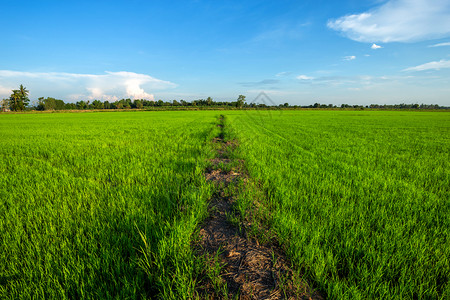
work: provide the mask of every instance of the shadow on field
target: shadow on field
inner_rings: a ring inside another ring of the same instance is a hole
[[[18,275],[10,275],[8,276],[0,276],[0,285],[4,285],[8,284],[12,281],[18,280],[21,277]]]

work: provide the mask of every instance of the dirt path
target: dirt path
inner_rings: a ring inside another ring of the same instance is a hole
[[[205,256],[211,265],[216,265],[217,274],[209,275],[209,279],[202,283],[199,293],[201,297],[207,299],[295,299],[323,299],[319,295],[310,293],[307,285],[293,278],[293,273],[283,252],[274,240],[266,245],[260,245],[257,240],[248,238],[246,232],[249,225],[248,219],[240,230],[231,224],[230,219],[238,214],[233,208],[236,194],[233,190],[234,183],[239,180],[246,180],[241,163],[229,158],[230,151],[237,147],[237,143],[232,141],[224,142],[223,135],[224,120],[221,116],[218,126],[222,132],[212,141],[218,145],[217,157],[211,161],[212,167],[205,171],[206,179],[215,183],[216,189],[209,206],[209,217],[202,225],[200,232],[200,244],[198,248],[199,253]]]

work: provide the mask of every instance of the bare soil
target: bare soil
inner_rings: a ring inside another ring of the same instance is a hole
[[[222,138],[217,137],[212,142],[220,144],[216,159],[211,160],[212,167],[205,171],[206,179],[213,182],[217,185],[217,189],[213,196],[209,205],[209,216],[202,225],[200,231],[200,240],[197,250],[202,255],[212,264],[217,254],[219,262],[222,267],[219,281],[228,288],[228,295],[221,294],[215,288],[211,280],[205,278],[201,284],[198,292],[201,298],[208,299],[221,299],[226,298],[237,299],[323,299],[319,294],[311,292],[307,284],[300,279],[294,277],[290,264],[276,240],[270,242],[266,245],[260,245],[257,240],[248,238],[245,230],[250,224],[247,219],[241,231],[229,222],[227,216],[231,216],[236,213],[233,207],[234,198],[232,193],[225,191],[231,182],[246,177],[241,168],[236,167],[227,172],[218,167],[234,162],[226,156],[228,147],[234,148],[238,145],[234,142],[224,142]]]

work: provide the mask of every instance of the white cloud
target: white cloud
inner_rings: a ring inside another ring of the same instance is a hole
[[[12,87],[8,87],[0,86],[0,95],[2,98],[6,98],[9,97],[9,96],[12,92],[13,88]],[[17,86],[16,89],[18,88]]]
[[[306,75],[300,75],[296,77],[297,79],[302,80],[313,80],[314,78],[315,77],[311,77]]]
[[[446,46],[450,46],[450,42],[443,42],[445,43],[440,43],[428,46],[429,47],[439,47]]]
[[[355,60],[356,58],[357,57],[353,55],[351,56],[345,56],[343,59],[343,60],[348,61]]]
[[[373,49],[374,50],[383,48],[383,47],[374,43],[373,43],[371,47],[371,49]]]
[[[174,83],[158,79],[145,74],[129,72],[105,72],[105,74],[85,74],[54,72],[25,72],[6,70],[0,70],[0,82],[5,83],[9,86],[13,86],[18,87],[21,83],[30,91],[30,95],[35,98],[42,96],[48,96],[70,101],[99,99],[113,101],[121,98],[142,99],[154,100],[154,95],[148,92],[150,90],[160,90],[175,87]],[[10,95],[11,91],[2,89],[0,91],[0,96]]]
[[[291,74],[291,72],[283,71],[285,72],[280,72],[275,75],[277,77],[283,77]]]
[[[413,67],[408,68],[403,71],[419,71],[434,70],[438,70],[446,68],[450,68],[450,60],[441,60],[439,61],[435,61],[427,63]]]
[[[332,87],[330,86],[336,87],[341,86],[343,87],[348,86],[349,88],[362,87],[366,88],[378,83],[385,82],[389,80],[394,80],[394,78],[385,76],[376,77],[368,75],[359,75],[357,76],[325,76],[313,78],[307,81],[301,81],[300,83],[312,86],[327,86]],[[404,75],[401,79],[407,78]]]
[[[279,82],[279,80],[275,79],[265,79],[260,81],[254,82],[241,82],[239,83],[240,85],[249,87],[256,86],[274,85],[278,84]]]
[[[409,42],[422,40],[426,40],[450,36],[450,0],[388,0],[387,2],[367,12],[349,15],[341,17],[335,20],[331,20],[326,24],[330,28],[342,32],[351,39],[362,42]]]

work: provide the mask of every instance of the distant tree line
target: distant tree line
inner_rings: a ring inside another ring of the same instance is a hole
[[[345,108],[362,109],[366,108],[377,109],[449,109],[450,107],[442,106],[435,104],[407,104],[403,103],[399,104],[387,104],[379,105],[381,104],[360,105],[356,105],[342,104],[338,106],[331,104],[326,104],[314,103],[313,105],[305,106],[301,106],[301,108]]]
[[[141,109],[151,107],[176,107],[180,106],[191,107],[205,106],[230,107],[243,107],[245,103],[245,96],[240,95],[237,101],[227,102],[214,102],[211,97],[192,101],[178,100],[167,101],[159,100],[155,101],[143,99],[135,99],[133,100],[129,98],[115,101],[105,101],[103,102],[99,100],[88,101],[79,101],[75,103],[66,103],[62,100],[49,97],[45,98],[42,97],[38,99],[38,103],[35,108],[37,110],[72,110],[76,109],[80,110],[97,109]]]
[[[139,109],[162,108],[170,108],[174,109],[183,107],[192,109],[205,107],[216,108],[223,108],[272,109],[290,109],[305,108],[328,109],[363,109],[367,108],[376,109],[449,109],[450,107],[440,106],[436,104],[407,104],[381,105],[377,104],[365,105],[355,105],[343,104],[339,106],[331,104],[325,104],[315,103],[307,106],[291,105],[287,103],[277,105],[260,103],[247,103],[244,95],[239,95],[236,101],[214,101],[211,97],[191,101],[179,100],[164,101],[160,100],[155,101],[143,99],[133,99],[128,98],[115,101],[107,101],[93,100],[79,101],[75,103],[66,103],[62,100],[49,97],[40,97],[35,105],[29,106],[29,91],[21,84],[18,90],[13,90],[9,99],[2,99],[1,106],[2,111],[11,111],[36,110],[41,111],[64,110],[90,110],[113,109]]]

